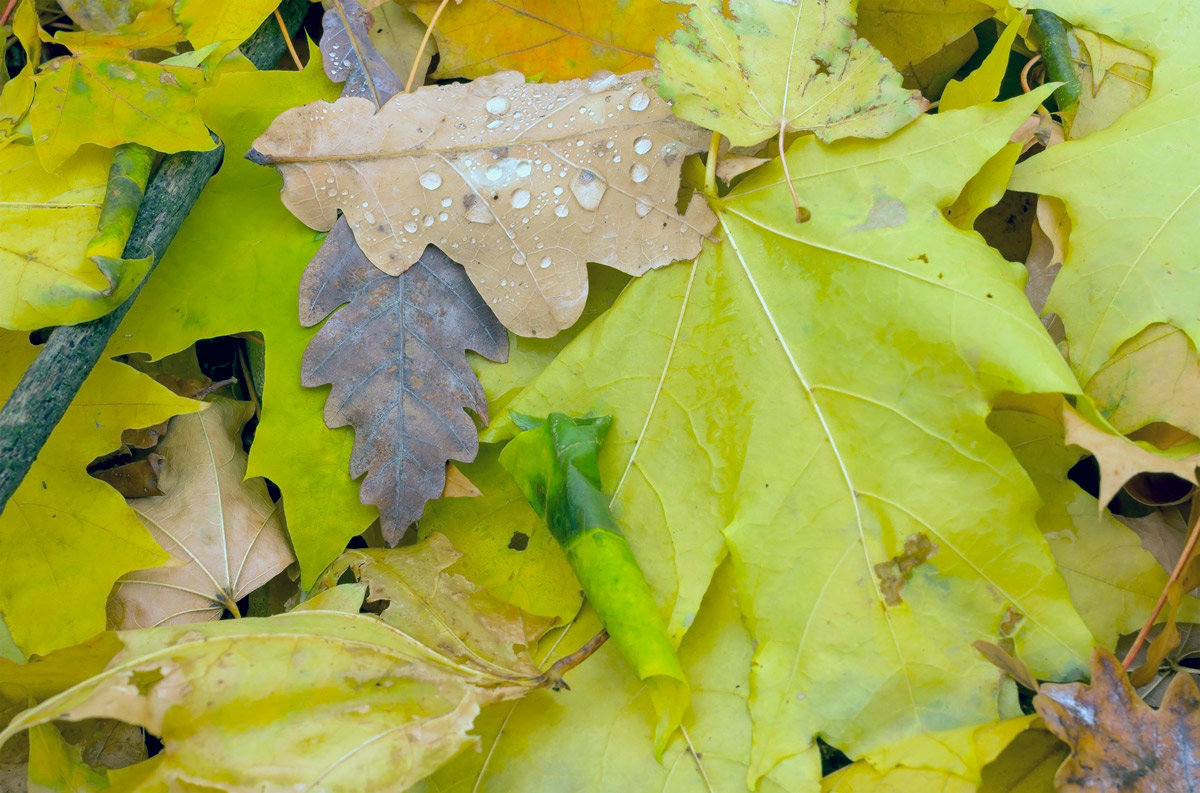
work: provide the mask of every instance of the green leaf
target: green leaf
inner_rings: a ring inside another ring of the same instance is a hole
[[[57,729],[52,724],[40,724],[30,729],[29,770],[29,793],[57,793],[64,790],[73,793],[99,793],[109,787],[107,774],[84,763],[79,749],[67,743]]]
[[[883,138],[919,115],[927,106],[920,94],[903,89],[899,73],[864,39],[858,39],[853,30],[855,16],[852,0],[827,0],[818,6],[768,0],[693,0],[683,30],[674,34],[669,42],[660,40],[656,55],[662,73],[657,88],[664,99],[673,102],[676,115],[727,136],[734,146],[750,146],[787,131],[811,130],[825,142],[849,136]]]
[[[614,510],[660,601],[673,602],[668,630],[675,637],[693,620],[710,572],[728,547],[734,558],[740,602],[757,647],[750,705],[755,727],[750,783],[807,746],[816,731],[852,757],[908,737],[996,720],[996,671],[969,646],[974,639],[998,640],[1017,614],[1016,652],[1045,678],[1081,673],[1092,638],[1074,610],[1036,524],[1037,494],[1009,450],[985,425],[989,402],[999,391],[1078,392],[1077,386],[1019,288],[1024,270],[946,222],[940,212],[1046,94],[1044,89],[1019,100],[921,119],[885,142],[797,140],[788,153],[790,171],[815,203],[810,223],[796,225],[778,163],[752,174],[721,203],[722,243],[707,247],[694,266],[668,268],[630,285],[611,311],[588,327],[510,408],[525,413],[589,409],[614,415],[613,438],[600,455],[600,473],[615,486]],[[493,438],[512,432],[512,425],[494,428]]]
[[[1160,12],[1135,4],[1110,6],[1073,2],[1038,2],[1070,22],[1103,33],[1154,58],[1153,84],[1145,101],[1107,128],[1050,148],[1016,167],[1011,188],[1062,197],[1071,216],[1072,230],[1066,259],[1049,295],[1045,311],[1059,315],[1066,329],[1069,360],[1082,383],[1088,381],[1125,342],[1153,323],[1171,324],[1187,333],[1194,345],[1200,341],[1200,319],[1194,297],[1200,289],[1200,267],[1195,263],[1200,206],[1195,200],[1200,181],[1192,176],[1200,166],[1200,154],[1192,144],[1200,133],[1200,120],[1193,111],[1200,102],[1200,58],[1193,43],[1200,32],[1200,9],[1165,4]]]
[[[164,153],[212,149],[214,145],[195,106],[196,95],[204,79],[199,69],[159,65],[85,51],[76,56],[65,56],[50,62],[35,78],[35,93],[29,116],[39,159],[47,170],[54,170],[85,142],[110,147],[133,141]]]
[[[125,300],[146,274],[151,259],[125,260],[121,258],[149,174],[153,153],[140,147],[122,147],[115,153],[88,146],[51,174],[41,168],[28,145],[16,144],[0,150],[0,190],[6,198],[0,208],[0,220],[7,231],[0,255],[0,327],[30,330],[57,324],[72,324],[100,317]]]
[[[662,791],[666,793],[737,793],[744,790],[753,729],[747,703],[750,691],[749,672],[754,653],[753,641],[739,617],[731,564],[720,567],[695,623],[679,647],[679,658],[693,687],[693,706],[659,762],[649,750],[655,725],[648,689],[634,677],[616,648],[607,644],[570,673],[570,691],[539,690],[511,704],[485,709],[477,723],[482,751],[464,752],[414,790],[419,793],[485,791],[492,793],[529,793]],[[820,760],[816,746],[778,764],[763,780],[758,793],[815,793],[819,790]],[[600,627],[597,617],[588,610],[564,632],[543,640],[544,665],[582,646]]]
[[[123,429],[158,424],[173,415],[196,411],[203,403],[178,397],[148,377],[117,363],[102,358],[87,379],[0,516],[0,609],[16,643],[27,656],[83,641],[105,628],[105,602],[115,580],[125,572],[160,564],[167,558],[119,493],[108,485],[86,474],[88,462],[119,447]],[[29,344],[24,333],[0,332],[0,394],[6,399],[39,349]]]
[[[372,522],[377,511],[359,503],[358,487],[348,473],[353,435],[347,430],[328,430],[321,419],[326,390],[300,387],[300,360],[314,331],[302,328],[297,319],[297,286],[305,265],[319,247],[320,237],[294,219],[278,200],[280,181],[273,171],[248,163],[240,155],[281,110],[321,98],[332,99],[339,89],[325,78],[316,56],[303,72],[228,72],[198,100],[207,120],[225,143],[227,154],[220,172],[211,180],[110,345],[109,354],[143,351],[156,358],[184,349],[198,339],[253,330],[262,331],[266,344],[266,372],[261,421],[251,451],[247,476],[265,476],[281,488],[289,532],[307,588],[353,537]]]
[[[612,421],[609,416],[576,419],[553,412],[544,421],[514,414],[513,419],[524,431],[509,442],[499,458],[562,547],[589,602],[613,640],[640,679],[648,681],[661,719],[655,740],[660,753],[671,733],[678,727],[688,703],[687,683],[655,600],[628,543],[615,522],[602,489],[597,464],[598,451]]]

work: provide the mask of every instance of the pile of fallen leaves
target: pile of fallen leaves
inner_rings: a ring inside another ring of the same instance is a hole
[[[1038,1],[1032,9],[997,0],[629,2],[334,0],[314,9],[278,69],[259,71],[238,49],[261,26],[284,27],[277,0],[10,0],[0,15],[6,40],[0,99],[0,395],[13,393],[49,327],[88,323],[141,293],[0,517],[0,788],[17,791],[842,791],[1198,791],[1200,700],[1196,685],[1200,432],[1196,168],[1200,12],[1175,3]],[[160,154],[212,149],[225,155],[161,262],[125,256],[125,243]]]

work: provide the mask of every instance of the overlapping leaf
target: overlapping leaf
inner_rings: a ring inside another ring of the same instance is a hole
[[[376,511],[359,503],[358,488],[347,472],[352,440],[349,432],[330,432],[320,418],[324,394],[300,386],[300,360],[312,334],[297,323],[295,285],[305,264],[319,247],[319,239],[278,205],[278,178],[237,156],[280,110],[320,98],[333,98],[338,89],[322,75],[320,60],[315,53],[307,69],[298,73],[227,73],[199,99],[207,118],[228,148],[222,169],[209,183],[108,349],[110,353],[146,352],[157,358],[187,347],[198,339],[253,330],[262,330],[266,342],[265,387],[261,419],[250,455],[248,476],[266,476],[282,489],[288,529],[307,587],[344,547],[347,540],[370,525]]]
[[[1200,789],[1200,692],[1189,673],[1177,674],[1169,686],[1159,710],[1155,712],[1139,698],[1117,660],[1109,651],[1098,648],[1092,656],[1092,683],[1043,684],[1033,702],[1049,728],[1072,747],[1072,752],[1055,776],[1055,788],[1062,793],[1084,793],[1088,791],[1120,791],[1124,793],[1192,793]]]
[[[658,45],[657,55],[662,74],[657,89],[679,116],[727,136],[734,146],[750,146],[787,131],[811,130],[825,142],[849,136],[883,138],[919,115],[927,106],[919,94],[903,89],[900,76],[868,41],[857,38],[853,28],[855,17],[852,0],[828,0],[812,5],[771,0],[692,0],[685,29]]]
[[[1200,118],[1193,112],[1200,101],[1200,59],[1193,44],[1200,27],[1200,10],[1168,4],[1154,8],[1133,2],[1106,9],[1086,2],[1038,2],[1073,23],[1111,36],[1120,43],[1150,55],[1154,61],[1153,85],[1145,101],[1107,128],[1051,148],[1016,167],[1012,188],[1057,196],[1065,201],[1073,223],[1067,257],[1050,293],[1045,310],[1060,315],[1066,328],[1069,359],[1081,381],[1087,382],[1125,342],[1153,323],[1167,323],[1186,332],[1195,345],[1200,339],[1200,318],[1192,299],[1200,288],[1200,269],[1193,260],[1200,214],[1197,180],[1186,176],[1196,172],[1196,149],[1189,144],[1200,134]],[[1161,22],[1169,13],[1171,25]]]
[[[241,446],[241,428],[253,413],[252,404],[222,401],[210,406],[202,414],[175,418],[157,451],[164,457],[158,479],[163,495],[129,501],[158,543],[173,556],[170,565],[123,575],[109,602],[110,624],[121,629],[217,620],[225,609],[237,613],[236,603],[294,561],[280,516],[262,480],[245,481],[246,455]]]
[[[907,74],[909,69],[933,56],[948,45],[968,34],[974,26],[992,16],[993,9],[978,0],[860,0],[857,4],[858,18],[856,28],[859,34],[882,52],[900,72]]]
[[[675,208],[683,157],[704,145],[707,135],[672,116],[670,108],[642,84],[643,73],[527,86],[519,73],[505,72],[466,84],[431,87],[395,97],[377,113],[369,100],[351,97],[330,105],[314,104],[284,112],[255,143],[255,161],[276,165],[284,175],[283,201],[305,224],[327,231],[343,212],[359,245],[375,265],[394,275],[404,271],[433,243],[466,265],[472,281],[505,326],[522,335],[549,336],[578,319],[587,295],[585,262],[594,261],[636,274],[695,255],[714,218],[703,201],[693,200],[681,218]]]
[[[656,39],[677,29],[681,6],[659,0],[628,0],[617,7],[602,3],[579,3],[566,0],[517,0],[513,2],[483,1],[451,4],[442,11],[434,30],[441,58],[436,76],[475,78],[511,68],[550,82],[587,76],[600,68],[622,73],[651,67]],[[405,4],[427,23],[431,22],[441,0],[405,0]]]
[[[123,648],[100,673],[18,715],[0,735],[0,744],[19,731],[52,721],[110,717],[137,724],[163,739],[164,752],[119,774],[146,789],[206,788],[224,791],[313,789],[369,793],[406,789],[475,740],[468,732],[481,705],[522,696],[543,683],[524,650],[513,643],[530,643],[537,636],[508,605],[471,596],[471,620],[491,628],[490,634],[474,633],[484,663],[464,662],[438,645],[428,645],[422,632],[409,633],[385,616],[309,609],[276,616],[120,632]],[[469,585],[437,586],[445,541],[386,552],[389,558],[411,557],[408,563],[379,565],[371,571],[376,578],[397,578],[386,590],[397,613],[424,610],[441,629],[440,637],[458,635],[463,612],[458,600],[472,594]],[[435,580],[432,590],[405,580],[413,572]]]
[[[1040,675],[1061,676],[1079,672],[1091,637],[1072,608],[1033,517],[1039,500],[1015,459],[983,422],[995,391],[1076,391],[1074,382],[1020,291],[1020,270],[943,220],[938,209],[1000,147],[1042,94],[1021,100],[923,119],[880,145],[847,140],[826,147],[810,137],[794,144],[788,156],[800,189],[814,197],[812,222],[797,227],[778,165],[750,176],[722,202],[723,242],[707,248],[692,268],[675,267],[632,283],[610,312],[587,328],[511,406],[526,415],[553,409],[614,413],[613,439],[601,461],[602,475],[615,483],[615,510],[679,636],[695,616],[710,572],[728,546],[734,557],[739,597],[757,647],[750,705],[755,727],[750,782],[807,747],[814,731],[853,756],[909,736],[993,721],[997,716],[995,671],[970,647],[971,640],[1012,638],[1018,652]]]
[[[119,494],[106,484],[86,475],[87,462],[120,446],[122,429],[155,424],[173,415],[195,411],[201,404],[178,397],[149,378],[123,365],[101,359],[0,515],[0,609],[17,644],[28,655],[80,642],[105,628],[104,603],[115,580],[126,572],[160,563],[167,558]],[[0,333],[0,393],[6,398],[37,352],[23,333]]]
[[[481,388],[466,362],[465,351],[470,348],[494,360],[505,360],[508,336],[472,286],[463,268],[434,247],[427,248],[416,265],[397,276],[380,271],[361,253],[344,218],[339,220],[306,270],[300,286],[301,324],[313,325],[335,312],[312,340],[303,360],[302,381],[307,386],[333,384],[324,412],[329,427],[354,426],[356,443],[349,470],[354,478],[364,475],[361,500],[379,507],[384,538],[397,543],[406,527],[420,517],[427,501],[442,494],[447,460],[473,460],[478,446],[476,427],[465,411],[467,407],[486,422],[489,410]],[[380,105],[400,89],[398,79],[367,37],[360,6],[348,1],[325,13],[331,78],[345,80],[343,96],[362,96]]]

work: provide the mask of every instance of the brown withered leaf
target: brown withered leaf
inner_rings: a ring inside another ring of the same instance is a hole
[[[322,21],[323,34],[321,39],[322,65],[327,76],[334,82],[344,82],[343,95],[368,98],[379,108],[403,88],[403,84],[378,50],[371,42],[368,26],[373,21],[372,15],[353,0],[335,0],[324,14]]]
[[[236,602],[284,569],[294,559],[279,515],[262,479],[245,480],[247,458],[241,443],[241,429],[253,412],[252,404],[219,400],[202,413],[174,418],[157,451],[164,457],[158,483],[165,495],[133,500],[131,504],[159,544],[173,556],[173,565],[132,572],[120,579],[109,600],[109,621],[119,629],[217,620],[225,608],[236,612]]]
[[[707,145],[708,133],[675,117],[667,104],[643,84],[645,71],[618,76],[601,72],[586,80],[526,85],[520,72],[504,72],[463,84],[429,87],[394,97],[376,114],[372,101],[354,97],[292,109],[280,115],[247,155],[254,161],[277,166],[284,177],[283,200],[298,218],[315,229],[330,230],[343,212],[360,247],[378,268],[395,275],[407,270],[432,243],[466,265],[470,279],[505,326],[522,335],[546,337],[572,324],[582,312],[587,293],[586,262],[594,261],[634,274],[695,256],[716,218],[705,202],[694,197],[682,217],[675,211],[683,157]]]
[[[1176,675],[1168,688],[1160,708],[1156,712],[1138,697],[1116,658],[1104,648],[1097,648],[1092,655],[1092,683],[1043,684],[1033,702],[1049,729],[1070,745],[1073,750],[1054,778],[1058,793],[1193,793],[1200,790],[1200,692],[1189,674]]]
[[[357,433],[350,467],[354,477],[368,471],[361,493],[363,500],[380,507],[382,531],[388,542],[396,543],[406,527],[421,515],[426,501],[442,493],[448,459],[473,460],[478,447],[477,430],[463,408],[469,408],[486,421],[487,403],[477,379],[465,360],[468,347],[497,362],[507,359],[507,334],[472,286],[463,268],[431,247],[417,265],[394,277],[373,266],[355,242],[345,218],[340,218],[305,271],[300,284],[300,319],[310,326],[337,312],[311,342],[302,365],[305,385],[333,383],[326,407],[326,420],[330,427],[352,425]],[[336,35],[322,43],[337,51],[326,59],[340,63],[333,77],[345,79],[343,96],[378,96],[385,102],[400,82],[364,34],[361,8],[351,0],[325,12],[325,30],[337,33],[343,13],[352,20],[349,34]]]
[[[361,488],[362,501],[379,506],[384,539],[394,545],[407,526],[419,518],[427,501],[440,495],[445,484],[445,464],[450,458],[470,462],[478,451],[478,432],[465,407],[487,420],[488,412],[483,390],[466,360],[466,349],[472,349],[493,360],[504,360],[508,350],[507,335],[467,280],[464,269],[431,245],[416,265],[397,278],[374,267],[356,246],[343,219],[339,221],[302,277],[301,294],[312,301],[302,311],[302,323],[313,324],[344,303],[311,340],[302,362],[302,382],[306,387],[332,383],[324,418],[330,427],[353,425],[356,435],[350,463],[354,478],[366,473]]]

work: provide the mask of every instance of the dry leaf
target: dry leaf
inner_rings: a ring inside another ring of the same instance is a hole
[[[466,265],[471,280],[506,327],[522,335],[547,337],[572,324],[582,312],[587,293],[586,262],[594,261],[634,274],[697,255],[704,236],[716,222],[705,201],[693,199],[682,218],[675,210],[683,157],[707,145],[708,134],[674,117],[669,106],[642,84],[645,72],[618,76],[599,73],[586,80],[526,85],[522,74],[505,72],[469,83],[425,88],[393,98],[377,114],[371,101],[354,97],[292,109],[279,116],[248,155],[256,162],[276,165],[284,176],[283,202],[311,228],[330,230],[342,211],[359,245],[374,264],[393,276],[407,270],[431,243]]]
[[[379,506],[384,540],[395,545],[408,525],[420,518],[427,500],[439,497],[445,485],[445,465],[450,458],[470,462],[478,451],[478,432],[465,407],[487,421],[488,412],[483,390],[467,362],[466,349],[472,349],[493,360],[505,360],[508,350],[507,335],[467,280],[464,269],[431,245],[415,266],[398,277],[380,271],[359,251],[344,221],[339,222],[305,272],[301,286],[301,297],[313,300],[302,312],[302,323],[313,325],[345,302],[310,341],[302,363],[302,383],[307,386],[333,384],[324,409],[328,427],[354,426],[356,433],[350,464],[354,478],[366,473],[361,489],[362,502]]]
[[[326,74],[333,82],[344,82],[343,96],[358,96],[370,99],[378,108],[403,88],[403,84],[380,53],[370,42],[368,26],[372,21],[372,15],[353,0],[338,0],[332,4],[323,16],[323,35],[321,41],[322,64]],[[361,67],[365,60],[366,68]]]
[[[134,572],[121,578],[109,601],[109,621],[121,629],[217,620],[225,608],[236,612],[236,602],[281,571],[294,560],[281,521],[261,479],[244,481],[247,459],[241,443],[241,427],[254,412],[251,404],[221,401],[199,414],[175,417],[157,450],[164,458],[158,484],[166,495],[135,500],[131,504],[158,543],[173,556],[176,564]]]
[[[1073,750],[1054,778],[1058,793],[1190,793],[1200,790],[1200,692],[1189,675],[1177,675],[1169,686],[1160,709],[1156,712],[1139,699],[1114,655],[1099,647],[1092,654],[1092,683],[1043,684],[1033,703],[1051,731],[1069,744]]]

